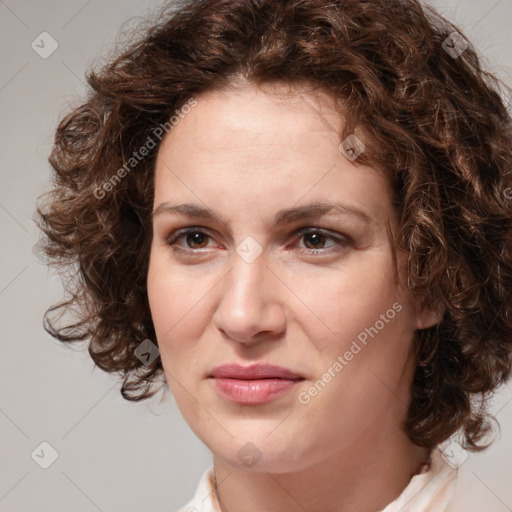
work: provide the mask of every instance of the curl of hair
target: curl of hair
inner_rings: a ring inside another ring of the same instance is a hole
[[[213,90],[227,88],[242,78],[257,85],[307,83],[336,97],[346,124],[339,141],[356,132],[365,140],[366,150],[356,161],[383,170],[392,184],[399,223],[395,238],[398,249],[408,253],[408,288],[432,306],[444,308],[440,325],[416,332],[415,346],[417,361],[405,430],[412,442],[431,448],[461,429],[468,450],[484,449],[479,443],[490,428],[484,397],[509,378],[511,370],[512,336],[512,181],[511,122],[501,97],[502,85],[493,75],[483,70],[471,45],[456,59],[443,50],[443,42],[452,32],[463,35],[438,14],[413,0],[202,0],[188,1],[168,8],[142,35],[99,69],[88,74],[89,93],[85,103],[68,114],[58,126],[50,159],[55,184],[45,204],[38,206],[39,223],[46,236],[46,253],[56,267],[74,269],[69,279],[70,298],[45,312],[45,329],[63,343],[89,339],[89,353],[100,369],[123,374],[122,396],[131,401],[152,397],[151,385],[164,373],[160,358],[145,366],[134,353],[144,339],[156,340],[147,297],[146,280],[152,231],[153,170],[158,144],[144,160],[130,160],[163,123],[189,99]],[[55,312],[73,312],[75,321],[59,328],[49,315]],[[128,161],[131,167],[122,180],[114,177]]]

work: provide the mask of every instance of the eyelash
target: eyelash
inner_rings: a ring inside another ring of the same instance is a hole
[[[332,247],[324,249],[299,249],[304,253],[308,255],[320,254],[324,254],[338,251],[351,244],[351,240],[344,235],[337,236],[321,228],[309,227],[300,230],[295,233],[295,237],[299,240],[305,236],[313,234],[318,234],[337,243],[339,247]],[[175,246],[178,240],[183,236],[193,233],[200,233],[212,238],[214,238],[202,228],[198,227],[187,227],[176,231],[166,238],[166,242],[170,247]],[[181,247],[177,250],[184,252],[200,253],[207,248],[194,249],[188,248],[187,250]]]

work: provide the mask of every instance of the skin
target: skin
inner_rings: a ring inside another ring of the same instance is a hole
[[[379,510],[398,497],[429,453],[411,442],[400,428],[406,415],[414,363],[411,349],[415,330],[438,324],[440,318],[405,290],[404,256],[395,254],[389,237],[396,224],[390,187],[380,171],[349,161],[338,148],[342,121],[328,95],[279,85],[271,91],[246,83],[226,90],[206,93],[162,142],[156,163],[153,234],[147,283],[151,311],[167,381],[186,422],[212,452],[222,510],[232,512]],[[207,376],[215,366],[235,362],[240,364],[267,363],[285,367],[304,377],[289,393],[263,405],[236,405],[220,397]],[[360,333],[374,324],[396,303],[401,307],[352,359],[305,405],[298,400],[345,353]],[[316,218],[303,218],[271,228],[272,217],[280,210],[326,200],[341,202],[366,214],[368,222],[353,213],[332,213]],[[211,209],[224,220],[209,220],[166,211],[164,206],[191,203]],[[254,238],[263,250],[250,264],[236,250],[249,235]],[[250,468],[236,453],[249,442],[262,457]],[[195,227],[208,236],[183,235],[170,245],[169,236],[183,227]],[[311,228],[313,233],[299,235],[301,228]],[[328,230],[324,237],[312,228]]]

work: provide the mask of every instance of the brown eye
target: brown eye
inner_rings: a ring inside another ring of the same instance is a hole
[[[205,241],[207,242],[209,236],[202,232],[198,231],[194,231],[185,234],[185,238],[187,245],[191,248],[202,248]]]
[[[323,245],[328,237],[324,235],[317,232],[314,232],[303,235],[303,239],[308,241],[312,246],[313,247],[308,247],[308,243],[305,243],[306,247],[308,248],[315,249],[322,248],[321,246]]]
[[[304,240],[304,244],[305,248],[298,247],[307,254],[325,254],[342,249],[350,244],[350,240],[346,237],[340,234],[332,234],[322,229],[314,228],[316,229],[308,228],[298,232],[299,240]],[[326,247],[325,244],[328,241],[332,241],[332,244]]]
[[[206,248],[209,240],[212,236],[197,228],[183,228],[173,233],[166,239],[166,243],[171,246],[176,246],[180,249],[186,250],[189,249],[199,249]],[[178,243],[182,237],[185,241],[185,246]]]

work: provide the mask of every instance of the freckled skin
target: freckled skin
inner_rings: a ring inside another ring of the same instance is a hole
[[[440,319],[419,304],[399,283],[405,281],[403,255],[398,255],[398,270],[388,233],[395,225],[389,186],[379,171],[351,162],[338,150],[340,120],[326,96],[304,92],[278,96],[268,94],[248,84],[236,90],[210,93],[198,98],[198,105],[167,135],[160,147],[155,172],[155,208],[165,202],[171,204],[192,203],[213,209],[226,223],[167,213],[156,215],[148,276],[148,294],[166,378],[186,422],[213,453],[217,479],[232,474],[218,492],[228,511],[303,510],[296,501],[309,510],[341,510],[343,506],[363,511],[382,508],[399,494],[428,452],[412,444],[399,427],[405,418],[414,363],[410,353],[415,330],[436,324]],[[287,368],[305,378],[292,391],[266,404],[252,406],[234,404],[221,398],[207,375],[215,366],[228,363],[269,363]],[[268,229],[276,211],[317,201],[338,201],[364,212],[373,220],[368,222],[353,214],[330,214],[318,219],[302,220]],[[359,334],[378,322],[378,332],[338,371],[331,370],[331,380],[305,405],[298,400],[299,392],[307,392],[351,347]],[[235,250],[249,236],[256,240],[263,252],[249,264]],[[236,453],[250,441],[263,456],[253,467],[246,467]],[[168,241],[173,232],[183,227],[196,227],[202,234],[182,235],[171,246]],[[299,234],[302,228],[322,228],[326,233]],[[277,475],[294,500],[266,474]]]

